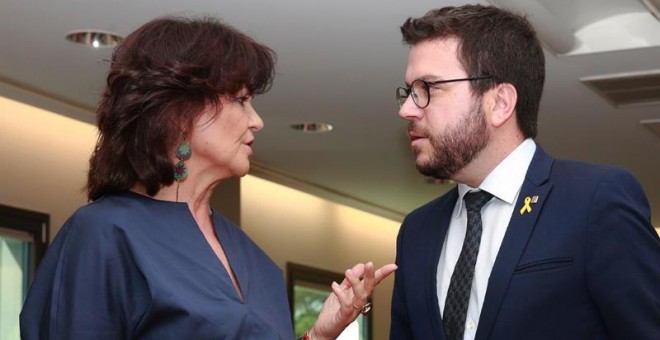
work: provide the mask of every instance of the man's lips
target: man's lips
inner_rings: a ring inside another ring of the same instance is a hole
[[[424,139],[427,138],[426,136],[420,133],[413,131],[409,131],[408,133],[410,141],[413,142],[416,140],[420,139]]]

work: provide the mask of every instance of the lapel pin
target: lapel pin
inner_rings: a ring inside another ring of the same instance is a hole
[[[525,213],[530,213],[532,212],[532,208],[530,204],[533,204],[538,202],[538,196],[534,195],[536,196],[529,196],[525,197],[523,206],[519,211],[522,216]]]

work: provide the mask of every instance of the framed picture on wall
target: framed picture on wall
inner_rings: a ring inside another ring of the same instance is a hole
[[[324,302],[329,295],[332,294],[331,283],[334,281],[338,283],[342,282],[344,278],[344,274],[324,270],[294,263],[287,263],[287,287],[289,302],[294,330],[294,334],[296,338],[302,336],[304,332],[312,327],[316,320]],[[371,313],[365,315],[359,315],[357,319],[350,325],[345,330],[337,339],[340,340],[371,340],[371,330],[372,324]]]

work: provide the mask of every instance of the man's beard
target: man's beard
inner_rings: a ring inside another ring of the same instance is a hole
[[[447,127],[445,131],[440,132],[434,135],[429,132],[427,135],[432,148],[428,156],[428,160],[422,163],[418,158],[416,165],[421,174],[439,179],[450,179],[471,162],[487,145],[490,137],[485,116],[480,104],[474,104],[471,112],[461,121],[455,126]],[[409,129],[416,130],[411,122]]]

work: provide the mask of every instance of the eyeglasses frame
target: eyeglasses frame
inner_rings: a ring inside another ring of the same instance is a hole
[[[422,79],[415,79],[409,86],[405,87],[396,87],[396,97],[400,107],[404,106],[402,102],[400,102],[399,90],[403,90],[407,95],[403,98],[408,98],[412,93],[412,84],[417,81],[420,81],[424,84],[427,95],[428,100],[425,106],[420,106],[417,102],[413,96],[413,102],[417,107],[421,109],[425,108],[429,105],[431,100],[430,95],[430,90],[431,86],[447,83],[457,82],[462,81],[472,81],[490,79],[496,78],[493,76],[486,75],[482,76],[441,80],[429,82]]]

